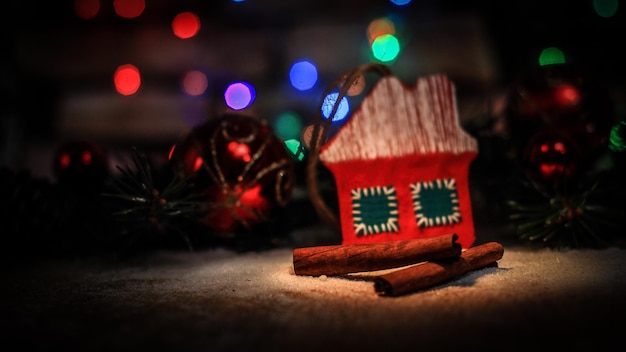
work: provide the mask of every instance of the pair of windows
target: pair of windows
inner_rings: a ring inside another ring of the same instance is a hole
[[[352,189],[351,193],[352,203],[352,215],[355,234],[359,236],[369,235],[386,232],[400,232],[398,219],[399,211],[395,185],[386,185]],[[461,222],[461,216],[459,210],[455,178],[448,178],[411,183],[407,186],[410,190],[412,205],[412,212],[415,218],[416,225],[420,228],[453,224]]]

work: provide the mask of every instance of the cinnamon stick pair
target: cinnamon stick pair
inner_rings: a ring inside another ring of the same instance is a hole
[[[366,244],[336,245],[296,248],[293,252],[293,265],[295,274],[315,276],[324,275],[337,275],[409,266],[374,278],[375,290],[379,295],[390,296],[397,296],[438,284],[468,272],[494,263],[502,257],[504,248],[498,243],[492,242],[470,248],[464,251],[457,242],[457,234],[445,234],[437,237]]]

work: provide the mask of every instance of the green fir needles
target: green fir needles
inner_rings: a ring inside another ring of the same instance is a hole
[[[112,192],[102,194],[115,200],[113,215],[122,224],[121,233],[133,243],[140,241],[155,243],[161,241],[166,237],[176,236],[183,240],[185,245],[189,250],[193,249],[187,229],[196,224],[203,205],[203,198],[191,190],[192,186],[188,179],[179,173],[172,172],[163,180],[158,180],[155,176],[147,156],[133,148],[132,155],[132,165],[123,167],[117,166],[119,173],[111,182]]]
[[[514,221],[516,232],[520,239],[555,249],[604,248],[610,246],[615,235],[620,233],[624,217],[624,209],[615,202],[623,202],[623,199],[617,199],[617,193],[607,188],[598,180],[582,190],[566,194],[537,182],[526,179],[521,190],[524,195],[508,201],[510,220]]]

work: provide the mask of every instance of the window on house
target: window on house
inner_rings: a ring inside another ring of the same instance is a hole
[[[431,181],[417,182],[410,185],[415,217],[419,228],[459,223],[462,219],[459,210],[458,198],[455,179],[449,178],[447,179],[438,179]]]
[[[369,235],[384,232],[398,232],[398,206],[395,187],[391,186],[377,186],[379,187],[356,188],[351,191],[354,229],[357,236]]]

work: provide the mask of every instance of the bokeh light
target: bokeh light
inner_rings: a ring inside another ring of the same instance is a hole
[[[174,34],[178,37],[182,39],[186,39],[190,38],[194,36],[199,32],[201,25],[200,19],[195,13],[191,12],[182,12],[175,16],[172,22],[172,29]]]
[[[540,55],[538,60],[540,65],[542,66],[556,64],[562,64],[566,62],[563,52],[559,48],[553,47],[550,47],[543,49]]]
[[[291,67],[289,74],[289,78],[291,83],[293,87],[301,91],[309,90],[314,86],[317,81],[318,77],[318,72],[316,67],[311,61],[307,60],[301,60],[294,63]]]
[[[235,110],[240,110],[245,108],[251,105],[254,100],[256,95],[254,87],[250,84],[246,82],[238,82],[229,85],[226,90],[224,96],[227,106]]]
[[[74,0],[74,10],[77,17],[81,19],[86,20],[92,19],[96,17],[100,10],[101,6],[100,0]]]
[[[195,70],[187,72],[184,76],[182,82],[182,87],[184,92],[192,96],[199,96],[205,93],[208,86],[208,80],[207,76],[203,72]]]
[[[114,74],[114,85],[117,92],[121,94],[126,96],[131,95],[136,93],[141,85],[141,77],[138,68],[131,64],[124,64],[117,68]]]
[[[393,35],[389,34],[385,34],[375,38],[371,46],[372,52],[376,59],[382,62],[389,62],[394,60],[398,55],[400,51],[400,47],[398,39]]]
[[[580,93],[578,89],[574,86],[569,84],[562,84],[556,88],[555,93],[555,98],[558,103],[563,106],[568,106],[577,105],[580,101]]]
[[[593,0],[593,5],[595,13],[599,16],[605,18],[609,18],[614,16],[617,12],[619,6],[618,4],[618,0]]]
[[[392,35],[396,35],[395,25],[392,21],[387,18],[383,17],[384,18],[379,18],[371,21],[367,28],[367,35],[370,46],[376,38],[380,36],[388,34]]]
[[[394,4],[399,6],[403,6],[408,4],[412,2],[412,0],[390,0],[390,2]]]
[[[313,138],[313,133],[316,127],[318,127],[318,136],[317,141],[319,145],[323,144],[324,138],[323,140],[323,135],[325,131],[325,127],[321,125],[307,125],[302,131],[300,138],[305,148],[310,148],[312,144]]]
[[[281,113],[279,116],[277,116],[274,122],[274,129],[277,136],[281,139],[286,140],[294,138],[298,138],[301,132],[303,126],[300,117],[296,113],[289,111]]]
[[[609,149],[616,152],[622,152],[626,151],[626,121],[620,121],[619,123],[615,124],[612,128],[610,132]]]
[[[141,15],[145,8],[145,0],[114,0],[113,3],[116,14],[124,18],[135,18]]]
[[[328,119],[337,101],[339,94],[335,92],[329,94],[324,98],[323,103],[321,108],[323,116]],[[336,112],[333,116],[332,121],[334,122],[343,120],[348,114],[350,109],[348,99],[344,96],[339,103]]]
[[[346,95],[350,96],[354,96],[358,95],[363,92],[366,86],[366,83],[365,78],[363,74],[361,74],[355,78],[351,83],[351,84],[346,93]],[[345,74],[343,78],[342,76],[342,86],[347,81],[349,77]]]

